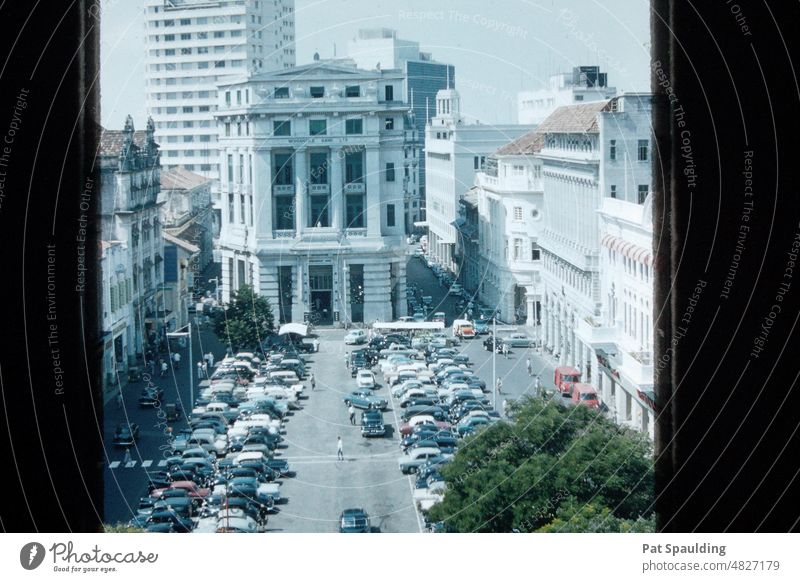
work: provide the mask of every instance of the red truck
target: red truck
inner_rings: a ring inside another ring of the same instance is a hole
[[[555,368],[554,377],[554,384],[562,395],[567,397],[571,396],[571,390],[573,383],[580,382],[581,376],[580,372],[576,368],[568,366],[560,366]]]
[[[599,400],[595,388],[590,384],[577,382],[572,385],[571,398],[576,405],[580,404],[592,408],[599,408]]]

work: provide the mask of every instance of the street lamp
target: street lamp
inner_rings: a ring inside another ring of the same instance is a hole
[[[189,369],[190,381],[190,404],[189,408],[190,412],[194,405],[194,380],[193,365],[194,363],[192,353],[191,323],[187,323],[187,325],[180,329],[187,328],[186,332],[177,331],[173,332],[169,332],[165,335],[169,338],[174,337],[180,338],[183,337],[188,337],[189,353],[189,365],[186,367]]]
[[[497,339],[496,312],[492,315],[493,327],[492,354],[492,367],[494,382],[495,383],[494,390],[493,407],[496,411],[497,407],[497,393],[498,389],[497,382],[498,379],[496,373],[496,361]]]
[[[220,278],[216,277],[215,278],[211,278],[210,277],[209,282],[214,282],[215,284],[215,291],[214,295],[217,302],[219,305],[220,300],[219,299],[219,279]]]

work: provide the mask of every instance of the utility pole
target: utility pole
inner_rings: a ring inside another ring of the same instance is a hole
[[[191,323],[189,323],[184,327],[188,328],[186,332],[177,331],[168,333],[166,334],[168,338],[173,337],[188,337],[189,353],[189,361],[186,367],[189,371],[190,381],[190,397],[189,410],[191,411],[194,405],[194,365],[192,345]]]
[[[496,361],[497,339],[496,312],[493,316],[493,330],[492,353],[492,367],[494,382],[495,384],[493,392],[494,392],[493,407],[496,411],[497,407],[497,393],[498,389],[497,384]]]

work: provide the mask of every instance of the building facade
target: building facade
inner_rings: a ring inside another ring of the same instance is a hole
[[[114,274],[103,274],[109,285],[120,285],[125,272],[130,274],[129,294],[124,285],[115,292],[111,287],[103,292],[108,298],[108,307],[118,304],[130,304],[129,330],[127,339],[123,340],[125,365],[137,365],[148,348],[155,347],[168,329],[169,314],[164,311],[161,289],[163,282],[163,240],[158,198],[160,183],[159,149],[155,141],[153,121],[148,119],[147,131],[135,131],[132,118],[128,116],[123,130],[102,130],[99,155],[101,194],[101,240],[111,243],[117,241],[126,247],[129,258],[117,262],[119,250],[108,250],[109,268],[113,268]],[[123,361],[117,360],[117,366],[123,365]]]
[[[215,191],[219,173],[219,155],[216,129],[213,116],[217,105],[216,83],[225,78],[256,72],[287,68],[295,64],[294,31],[294,0],[227,0],[223,1],[195,0],[145,0],[145,69],[146,109],[155,122],[156,137],[162,148],[162,163],[166,169],[181,166],[213,180]]]
[[[218,113],[223,171],[222,192],[223,207],[220,243],[224,301],[242,284],[251,285],[269,299],[280,322],[311,320],[323,324],[394,319],[405,314],[405,259],[403,205],[406,196],[401,171],[404,166],[405,137],[404,120],[409,108],[405,100],[405,79],[401,71],[360,71],[348,60],[321,61],[280,72],[262,74],[219,86],[221,101]]]
[[[616,420],[652,434],[652,290],[651,255],[652,233],[649,197],[651,178],[651,147],[650,94],[625,94],[607,101],[560,107],[538,127],[546,137],[540,154],[544,187],[544,229],[540,242],[542,252],[543,312],[542,331],[545,349],[557,357],[559,363],[580,368],[584,381],[592,383]]]
[[[211,191],[211,180],[181,167],[161,172],[161,190],[158,198],[161,203],[161,218],[165,233],[183,240],[199,248],[191,268],[194,274],[198,274],[206,268],[213,259],[214,240],[218,227],[215,223],[216,215],[213,210],[213,201]]]
[[[607,86],[607,73],[601,72],[599,66],[581,66],[574,67],[572,73],[563,73],[551,76],[546,88],[533,91],[525,91],[518,93],[518,121],[522,124],[539,124],[559,107],[582,102],[603,101],[616,95],[616,88]]]
[[[454,255],[457,233],[455,222],[459,213],[459,198],[473,185],[475,173],[483,168],[489,155],[503,145],[533,129],[531,126],[466,124],[460,113],[460,97],[455,89],[438,91],[436,101],[436,114],[426,128],[425,141],[426,171],[426,221],[428,229],[428,239],[427,252],[430,259],[458,275],[461,266],[454,260]]]
[[[416,183],[409,183],[409,198],[405,201],[408,232],[422,228],[414,225],[425,220],[426,181],[425,162],[425,128],[436,111],[434,105],[438,91],[455,87],[455,67],[451,65],[434,61],[431,54],[419,51],[419,43],[398,38],[395,30],[384,28],[372,29],[361,29],[348,44],[348,56],[354,60],[357,67],[369,70],[379,64],[382,69],[400,69],[406,78],[405,98],[411,109],[406,165],[412,166],[404,179],[419,179]]]
[[[542,160],[536,156],[543,146],[543,136],[534,130],[502,147],[488,158],[484,170],[477,173],[475,178],[479,224],[479,251],[481,276],[478,289],[480,299],[485,303],[497,307],[502,321],[537,326],[540,320],[541,282],[539,273],[541,260],[539,239],[543,218],[544,198],[542,176]]]
[[[108,390],[124,382],[129,368],[135,361],[135,331],[133,325],[133,285],[130,249],[125,241],[100,241],[101,250],[100,269],[102,280],[102,290],[101,307],[102,311],[104,388]]]

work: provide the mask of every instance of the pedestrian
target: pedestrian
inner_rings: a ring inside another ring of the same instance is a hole
[[[528,357],[526,361],[526,364],[529,377],[530,376],[532,376],[532,363],[530,357]]]
[[[126,448],[125,451],[123,461],[123,465],[127,466],[128,464],[132,462],[131,454],[129,448]]]
[[[312,342],[312,344],[314,352],[319,352],[319,348],[320,344],[319,340],[316,338],[314,338]]]
[[[162,377],[166,375],[168,368],[168,366],[165,360],[161,359],[161,371],[160,376]]]
[[[349,353],[345,353],[344,359],[346,368],[349,368],[350,362],[350,355]]]
[[[116,398],[117,408],[122,408],[124,402],[123,400],[123,396],[121,390],[117,394]]]
[[[508,358],[509,349],[507,343],[503,343],[502,346],[502,352],[506,359]]]
[[[203,379],[204,371],[204,363],[201,361],[197,361],[197,366],[198,380],[202,380]]]
[[[500,377],[499,376],[496,380],[496,390],[498,394],[502,394],[502,381]]]
[[[174,363],[174,367],[179,370],[181,357],[179,352],[174,352],[172,358]]]
[[[504,399],[502,403],[502,412],[503,416],[508,416],[508,407],[506,399]]]
[[[316,390],[315,389],[315,377],[313,373],[310,376],[310,383],[312,391]]]
[[[356,425],[356,414],[354,406],[351,404],[348,409],[350,421],[352,425]]]
[[[341,438],[341,436],[337,436],[337,457],[339,461],[344,460],[343,449],[343,444]]]

